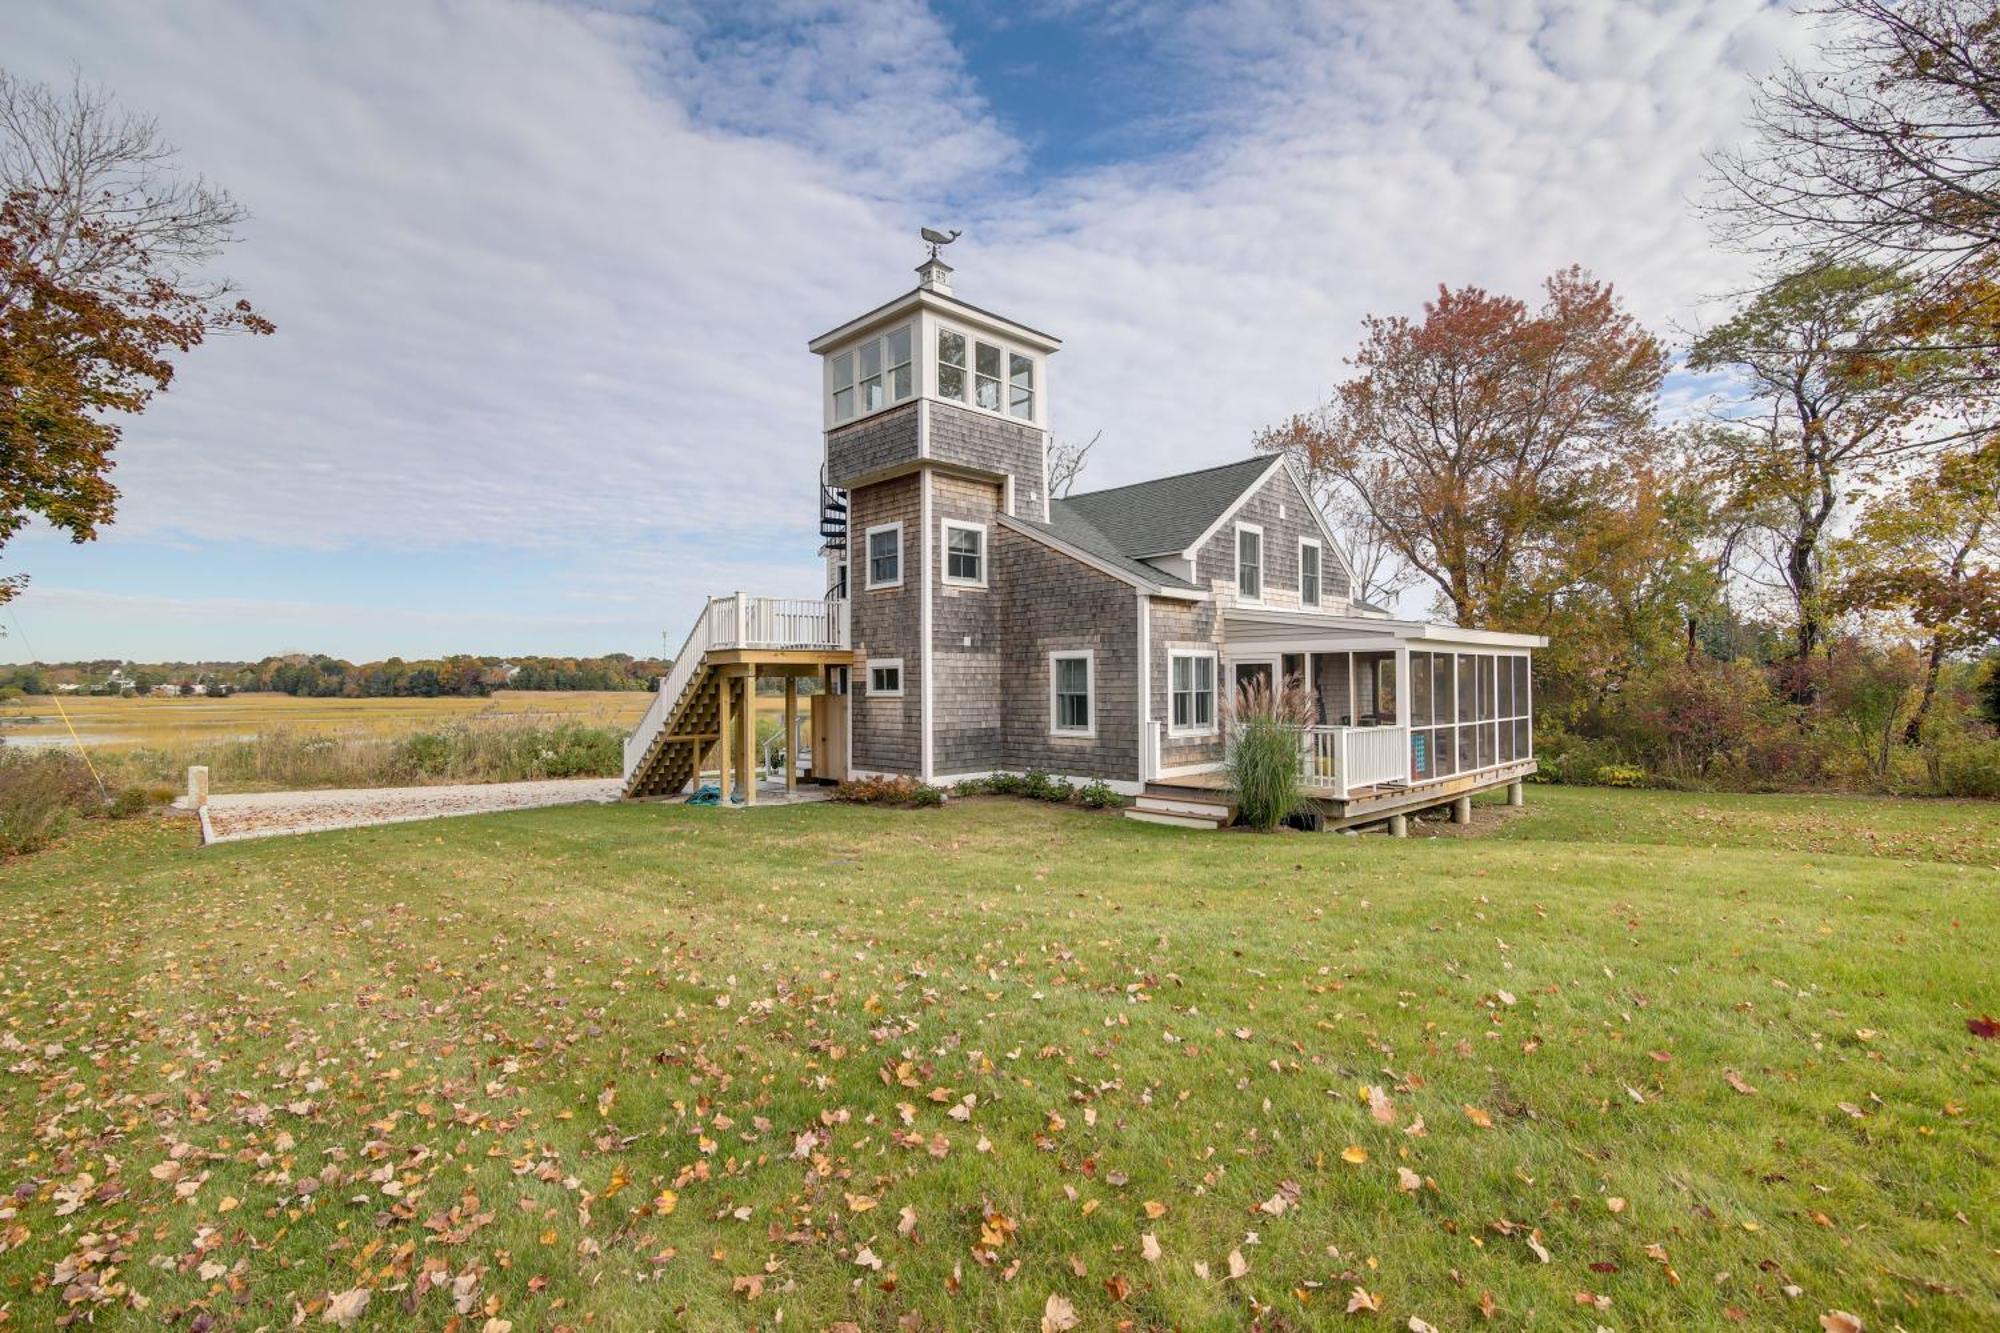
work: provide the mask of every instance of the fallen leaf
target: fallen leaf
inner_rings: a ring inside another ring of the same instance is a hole
[[[1367,1162],[1368,1154],[1364,1148],[1354,1145],[1350,1145],[1341,1152],[1342,1160],[1354,1165],[1358,1165]]]
[[[1382,1297],[1367,1292],[1362,1286],[1353,1286],[1345,1313],[1352,1314],[1364,1312],[1370,1313],[1379,1312],[1382,1305]]]
[[[1829,1310],[1820,1316],[1819,1321],[1822,1328],[1827,1333],[1863,1333],[1864,1325],[1860,1317],[1848,1312],[1839,1310]]]
[[[1983,1015],[1975,1018],[1967,1018],[1966,1023],[1967,1031],[1973,1036],[1988,1040],[2000,1039],[2000,1020],[1988,1015]],[[1857,1319],[1856,1328],[1860,1327]]]
[[[1149,1232],[1142,1235],[1141,1239],[1142,1255],[1147,1263],[1156,1263],[1162,1258],[1162,1251],[1155,1235]]]
[[[1435,1327],[1419,1317],[1412,1314],[1407,1323],[1408,1333],[1437,1333]]]
[[[1479,1127],[1489,1129],[1493,1127],[1493,1123],[1489,1114],[1481,1108],[1467,1104],[1463,1104],[1462,1109],[1466,1117]]]
[[[1060,1294],[1050,1294],[1046,1301],[1040,1324],[1042,1333],[1063,1333],[1076,1327],[1079,1321],[1072,1303]]]
[[[909,1236],[915,1229],[918,1222],[917,1214],[913,1206],[906,1205],[901,1210],[897,1227],[898,1234],[902,1236]]]
[[[1729,1086],[1739,1093],[1745,1095],[1753,1095],[1757,1094],[1757,1089],[1746,1082],[1738,1071],[1732,1069],[1724,1071],[1724,1077]]]
[[[1622,1214],[1627,1206],[1627,1202],[1623,1197],[1613,1196],[1606,1199],[1607,1208],[1614,1214]]]
[[[1114,1275],[1105,1281],[1105,1288],[1108,1296],[1115,1303],[1122,1303],[1128,1299],[1131,1288],[1129,1280],[1122,1275]]]
[[[332,1297],[322,1313],[322,1322],[331,1323],[343,1328],[350,1327],[358,1321],[368,1304],[372,1293],[368,1288],[354,1288]]]
[[[875,1271],[880,1271],[883,1267],[883,1261],[875,1255],[870,1247],[864,1245],[856,1253],[853,1260],[854,1265],[865,1267]]]
[[[1419,1174],[1405,1167],[1397,1166],[1399,1189],[1404,1192],[1413,1192],[1421,1188],[1423,1181]]]
[[[1550,1253],[1543,1242],[1542,1235],[1539,1228],[1535,1228],[1529,1234],[1526,1242],[1542,1264],[1548,1264],[1551,1260]]]
[[[1239,1279],[1247,1275],[1249,1271],[1249,1266],[1238,1249],[1232,1249],[1227,1258],[1228,1270],[1228,1275],[1231,1280]]]
[[[1384,1090],[1380,1086],[1370,1085],[1365,1089],[1365,1094],[1372,1118],[1378,1123],[1385,1125],[1393,1125],[1396,1117],[1392,1101]]]
[[[1142,1205],[1144,1212],[1149,1219],[1157,1220],[1165,1215],[1168,1210],[1165,1204],[1153,1200],[1147,1200]]]

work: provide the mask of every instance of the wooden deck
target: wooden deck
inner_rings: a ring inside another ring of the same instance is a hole
[[[1378,824],[1456,802],[1460,798],[1505,787],[1526,779],[1538,770],[1535,760],[1528,759],[1404,786],[1389,785],[1360,789],[1343,799],[1309,789],[1307,795],[1317,827],[1329,831]],[[1148,782],[1140,804],[1168,812],[1180,805],[1234,809],[1226,798],[1230,787],[1226,774],[1219,770],[1179,775]]]

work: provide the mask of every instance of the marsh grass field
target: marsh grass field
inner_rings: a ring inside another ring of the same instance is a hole
[[[189,765],[207,766],[217,792],[617,776],[623,736],[641,717],[654,696],[644,691],[500,691],[487,698],[305,698],[273,693],[245,693],[222,698],[33,697],[0,706],[0,740],[19,753],[72,748],[71,727],[99,769],[119,783],[179,788]],[[782,697],[758,696],[760,736],[781,731]]]
[[[1469,836],[1374,837],[1194,833],[1000,797],[911,812],[826,804],[733,814],[658,803],[552,809],[209,847],[171,817],[87,824],[66,843],[0,869],[0,1323],[202,1328],[703,1329],[1821,1329],[1993,1329],[2000,1309],[2000,808],[1990,804],[1535,788],[1520,813],[1484,804]]]

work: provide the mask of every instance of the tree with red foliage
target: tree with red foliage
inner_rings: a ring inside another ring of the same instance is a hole
[[[172,381],[175,354],[186,354],[213,332],[270,333],[274,327],[222,282],[200,277],[202,268],[232,236],[245,214],[226,194],[171,173],[172,150],[152,121],[120,112],[109,96],[77,82],[65,93],[0,73],[0,548],[37,515],[78,542],[90,540],[114,514],[118,494],[108,477],[121,431],[116,415],[137,413]],[[19,574],[0,579],[0,603],[10,599],[25,582]]]

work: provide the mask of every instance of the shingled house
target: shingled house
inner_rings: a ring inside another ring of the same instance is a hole
[[[997,772],[1042,771],[1138,795],[1132,816],[1212,828],[1232,814],[1221,772],[1234,690],[1254,680],[1297,679],[1311,690],[1318,718],[1300,734],[1300,765],[1320,819],[1331,827],[1389,820],[1504,785],[1518,801],[1520,779],[1534,770],[1530,654],[1545,640],[1402,620],[1356,599],[1347,558],[1288,461],[1272,454],[1062,499],[1048,494],[1049,365],[1060,340],[955,297],[947,264],[933,254],[914,289],[811,340],[823,384],[822,536],[829,588],[823,599],[716,598],[709,603],[626,752],[627,795],[670,795],[713,766],[741,800],[752,800],[749,700],[759,675],[785,676],[788,724],[797,735],[795,679],[812,676],[811,778],[904,774],[940,785]]]

